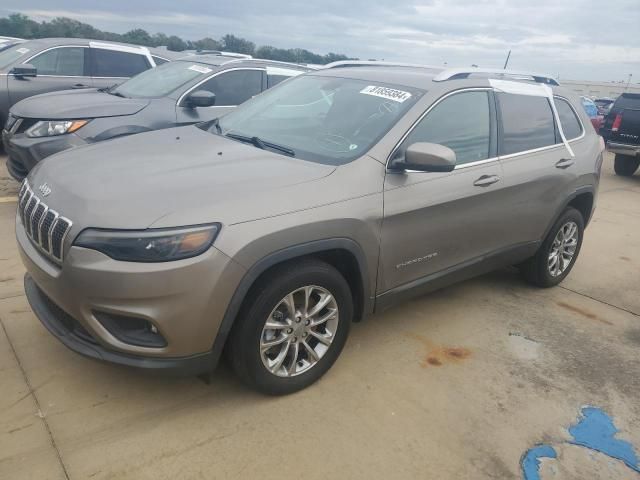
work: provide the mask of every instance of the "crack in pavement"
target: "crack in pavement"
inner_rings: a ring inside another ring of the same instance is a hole
[[[39,413],[38,417],[42,419],[51,443],[60,464],[66,480],[70,480],[70,478],[66,467],[62,459],[60,451],[53,436],[52,431],[45,417],[42,413],[42,410],[38,399],[19,357],[11,339],[1,318],[0,319],[0,324],[9,345],[27,386],[30,394],[33,398]]]
[[[628,313],[637,317],[640,317],[640,314],[626,308],[622,307],[616,305],[594,297],[589,295],[558,284],[558,287],[589,299],[593,300],[597,302]]]

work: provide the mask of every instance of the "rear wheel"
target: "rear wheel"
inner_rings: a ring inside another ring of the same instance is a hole
[[[626,155],[616,154],[614,162],[614,169],[616,174],[622,176],[632,176],[640,165],[640,157],[635,157]]]
[[[584,229],[584,220],[580,212],[569,206],[558,219],[548,234],[537,253],[520,267],[525,279],[533,285],[544,288],[555,286],[564,280],[573,267],[580,251]]]
[[[298,263],[290,263],[277,268],[259,283],[245,304],[232,333],[229,353],[234,370],[246,384],[264,393],[275,395],[291,393],[309,386],[321,377],[335,362],[346,341],[353,315],[353,303],[350,289],[346,281],[336,269],[326,263],[314,260],[306,260]]]

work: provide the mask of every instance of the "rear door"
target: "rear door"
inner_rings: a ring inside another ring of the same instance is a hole
[[[78,46],[57,46],[43,51],[24,61],[37,68],[37,76],[20,78],[9,73],[8,78],[8,84],[9,96],[11,105],[23,99],[35,95],[60,90],[91,87],[93,82],[88,74],[88,47]]]
[[[417,172],[387,173],[384,188],[384,215],[381,246],[381,277],[378,294],[441,272],[464,267],[465,263],[478,261],[485,255],[495,253],[508,246],[511,241],[505,215],[509,207],[504,191],[502,168],[496,154],[497,137],[493,93],[488,89],[471,89],[450,94],[440,99],[413,128],[392,156],[401,155],[414,142],[427,142],[446,145],[456,153],[457,165],[454,171],[447,173]]]
[[[506,213],[506,219],[512,227],[510,235],[514,243],[527,243],[541,240],[546,230],[576,187],[578,176],[577,162],[586,154],[588,147],[583,141],[585,137],[585,129],[574,108],[566,99],[555,98],[556,106],[567,138],[575,154],[573,159],[560,137],[549,99],[543,96],[526,95],[496,92],[499,123],[499,152],[504,171],[505,187],[508,193],[509,208]]]
[[[132,47],[113,48],[101,47],[92,45],[90,52],[90,70],[94,86],[100,88],[109,86],[121,83],[127,79],[153,67],[148,55],[145,54],[143,50]]]
[[[182,125],[191,124],[203,121],[211,120],[225,114],[236,106],[261,93],[265,86],[264,69],[256,68],[238,68],[220,72],[192,87],[180,97],[177,103],[176,110],[177,124]],[[200,90],[206,90],[216,95],[215,105],[210,107],[190,107],[188,103],[188,94]]]

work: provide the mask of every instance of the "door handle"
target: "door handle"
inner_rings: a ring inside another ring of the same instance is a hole
[[[74,89],[89,88],[89,85],[81,84],[82,83],[79,83],[72,85],[73,90]]]
[[[485,187],[493,184],[499,181],[500,177],[496,175],[484,175],[480,177],[474,182],[474,186],[478,186]]]
[[[555,165],[556,168],[565,169],[573,165],[576,162],[572,159],[560,159]]]

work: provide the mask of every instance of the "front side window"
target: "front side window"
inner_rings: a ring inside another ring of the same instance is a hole
[[[458,93],[446,98],[436,105],[415,127],[407,137],[399,150],[400,154],[413,143],[424,142],[439,144],[451,148],[456,154],[456,163],[461,164],[484,160],[490,157],[491,124],[490,117],[489,96],[486,91],[472,91]]]
[[[555,126],[552,110],[547,97],[504,93],[497,94],[501,116],[501,137],[500,155],[506,155],[531,150],[556,144],[555,133]]]
[[[26,58],[26,55],[31,51],[30,48],[23,46],[25,44],[18,44],[4,49],[0,53],[0,69],[3,69],[14,63],[20,63],[19,60]]]
[[[197,88],[199,90],[208,90],[216,95],[215,106],[233,106],[238,105],[258,94],[262,91],[262,78],[263,72],[260,70],[236,70],[223,73],[214,77]]]
[[[29,61],[37,70],[38,75],[76,76],[85,76],[84,67],[85,47],[65,47],[63,48],[55,48],[42,53]]]
[[[406,112],[424,94],[423,90],[402,86],[340,77],[305,75],[287,81],[267,91],[220,118],[219,123],[222,135],[241,135],[248,138],[257,137],[262,141],[284,146],[293,151],[293,157],[334,165],[344,164],[366,153]],[[201,126],[212,133],[218,133],[217,124]]]
[[[146,56],[132,53],[98,48],[92,48],[93,66],[93,76],[98,77],[132,77],[150,68],[150,65]]]
[[[211,74],[212,69],[203,64],[191,62],[177,61],[167,63],[152,69],[143,72],[119,85],[113,92],[122,96],[132,98],[155,98],[165,96],[185,85],[200,78],[205,78],[206,75]]]
[[[563,131],[566,139],[569,140],[579,137],[582,133],[582,127],[573,109],[567,101],[556,97],[554,100]],[[592,108],[596,108],[594,104]]]

